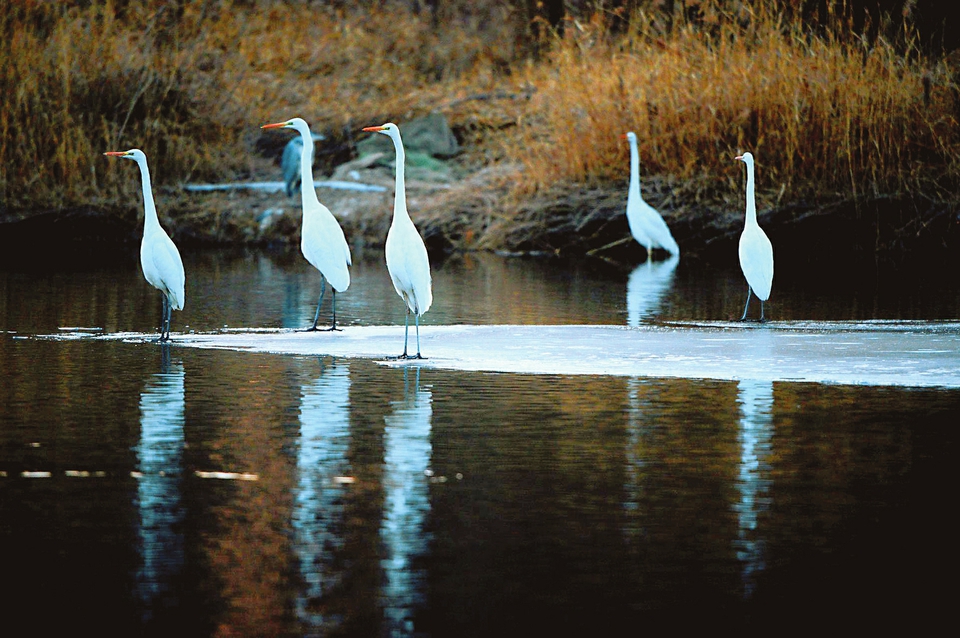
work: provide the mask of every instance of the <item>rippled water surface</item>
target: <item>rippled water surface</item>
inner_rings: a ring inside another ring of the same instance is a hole
[[[524,634],[605,635],[690,627],[790,631],[796,628],[924,628],[946,618],[957,561],[951,521],[960,391],[766,382],[473,373],[381,364],[371,360],[267,355],[112,341],[35,339],[81,326],[107,332],[156,330],[160,298],[142,279],[134,259],[68,274],[23,268],[0,273],[0,560],[6,588],[0,604],[8,627],[29,627],[35,635],[60,628],[95,628],[99,635],[363,635],[480,636]],[[746,289],[737,270],[661,262],[632,268],[475,256],[434,266],[435,302],[423,324],[634,324],[664,319],[739,318]],[[320,282],[298,256],[205,254],[187,256],[187,306],[173,317],[173,332],[231,327],[299,327],[312,321]],[[861,276],[812,281],[788,273],[776,281],[768,313],[779,319],[957,319],[958,290],[941,284],[900,280],[889,286]],[[343,326],[403,323],[402,307],[379,260],[357,260],[351,288],[337,300]]]

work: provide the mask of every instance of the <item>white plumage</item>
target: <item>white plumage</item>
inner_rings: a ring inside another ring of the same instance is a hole
[[[142,271],[147,282],[161,292],[163,301],[160,341],[169,340],[172,309],[182,310],[185,302],[185,274],[180,254],[176,246],[160,225],[153,196],[150,175],[146,156],[139,148],[126,151],[118,151],[103,153],[108,156],[125,158],[136,161],[140,169],[145,213],[143,238],[141,244],[140,256]]]
[[[409,215],[406,206],[404,171],[405,154],[399,129],[394,123],[388,123],[381,126],[365,127],[364,131],[381,133],[390,137],[394,143],[396,154],[396,188],[393,220],[386,239],[385,253],[387,268],[396,291],[406,304],[404,351],[400,358],[408,358],[407,350],[408,319],[411,312],[415,315],[417,335],[417,355],[409,358],[421,359],[419,340],[419,317],[429,309],[432,303],[432,284],[428,254],[424,243]]]
[[[770,296],[773,278],[774,264],[772,244],[757,222],[755,199],[754,159],[751,153],[747,152],[735,158],[745,163],[747,169],[745,226],[739,241],[739,259],[742,271],[748,283],[748,293],[747,300],[741,320],[746,319],[751,293],[755,294],[761,301],[761,312],[760,321],[764,321],[764,303]]]
[[[300,182],[302,206],[301,252],[307,261],[321,273],[321,293],[311,331],[316,330],[327,281],[333,286],[332,321],[329,330],[336,330],[336,293],[345,291],[350,285],[349,267],[352,263],[350,250],[341,227],[329,209],[318,201],[312,171],[312,161],[314,149],[314,138],[306,122],[299,117],[287,121],[264,125],[262,129],[293,128],[299,132],[302,140],[302,147],[300,156],[301,176]]]
[[[656,248],[662,248],[672,255],[679,255],[679,247],[663,218],[658,211],[644,201],[640,192],[639,169],[639,155],[637,145],[637,138],[634,132],[628,132],[625,136],[629,142],[631,158],[630,171],[630,177],[627,206],[627,219],[632,235],[647,250],[648,260],[652,255],[652,250]]]

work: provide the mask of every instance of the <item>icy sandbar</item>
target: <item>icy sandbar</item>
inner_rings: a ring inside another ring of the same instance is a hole
[[[879,321],[862,322],[773,322],[761,325],[724,322],[682,322],[634,327],[571,325],[421,326],[421,351],[428,358],[415,363],[422,366],[447,369],[535,374],[578,375],[582,374],[734,380],[744,379],[849,384],[960,388],[960,323]],[[326,355],[381,360],[388,364],[405,365],[393,359],[403,348],[403,326],[346,327],[341,332],[299,332],[288,330],[240,330],[206,334],[173,335],[174,345],[310,356]],[[416,347],[411,327],[411,348]]]

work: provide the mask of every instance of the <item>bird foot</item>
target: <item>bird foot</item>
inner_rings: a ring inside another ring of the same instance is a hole
[[[419,352],[415,355],[409,355],[405,353],[396,357],[397,360],[426,360],[426,357],[423,357]]]
[[[341,332],[342,330],[341,328],[333,327],[333,326],[325,328],[318,328],[317,326],[313,326],[299,331],[304,332]]]

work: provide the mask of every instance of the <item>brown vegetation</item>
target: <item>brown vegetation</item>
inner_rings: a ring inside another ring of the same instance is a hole
[[[715,2],[710,13],[695,23],[674,21],[667,30],[655,14],[636,13],[624,34],[612,35],[601,13],[566,34],[553,48],[548,60],[531,71],[531,82],[538,89],[522,131],[524,143],[512,145],[513,155],[529,168],[526,187],[550,185],[560,179],[595,182],[621,177],[627,148],[618,135],[633,129],[641,140],[641,159],[647,173],[672,175],[686,182],[723,176],[733,186],[732,155],[750,149],[763,165],[764,180],[791,197],[804,193],[874,196],[905,192],[942,193],[955,185],[958,143],[956,88],[949,68],[924,58],[906,33],[902,42],[858,39],[839,19],[823,36],[814,34],[797,19],[787,22],[763,3],[756,11],[723,12],[723,3]]]
[[[553,32],[537,19],[531,24],[527,3],[440,3],[434,12],[416,10],[420,3],[389,1],[354,4],[270,1],[93,2],[82,5],[13,0],[0,18],[0,217],[7,220],[35,211],[90,207],[136,219],[139,183],[120,162],[103,162],[102,151],[141,147],[149,155],[162,214],[182,219],[198,205],[175,187],[182,182],[262,178],[270,162],[257,154],[260,124],[299,114],[329,136],[320,164],[350,158],[360,126],[440,111],[449,118],[466,151],[460,159],[468,177],[450,190],[420,197],[422,221],[442,246],[585,251],[608,242],[607,225],[625,231],[616,202],[626,184],[627,148],[620,135],[630,129],[639,135],[644,192],[681,228],[715,228],[721,236],[739,219],[741,172],[732,155],[749,149],[757,156],[760,211],[801,203],[807,208],[883,198],[925,198],[943,215],[956,202],[960,149],[957,83],[948,59],[926,57],[910,27],[877,29],[875,37],[857,37],[845,2],[832,3],[815,30],[771,1],[703,0],[667,4],[696,6],[696,19],[683,12],[665,13],[658,1],[637,2],[633,12],[584,9]],[[199,239],[234,240],[251,237],[228,198],[211,199],[189,218],[196,227],[184,232]],[[594,236],[573,246],[586,225]],[[364,228],[380,228],[383,223],[364,220]]]

